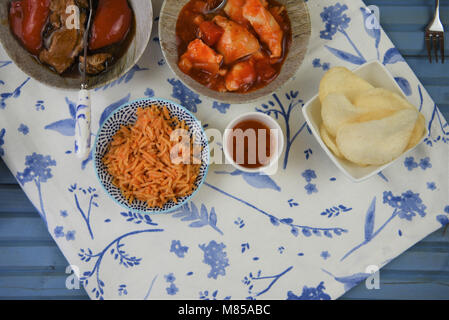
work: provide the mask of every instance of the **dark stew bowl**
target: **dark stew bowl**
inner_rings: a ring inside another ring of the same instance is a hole
[[[64,77],[51,70],[50,68],[40,63],[25,49],[22,46],[10,30],[9,21],[9,1],[2,1],[0,8],[0,41],[4,49],[12,61],[25,73],[36,80],[44,84],[54,87],[66,89],[80,89],[80,77]],[[138,0],[128,0],[134,13],[136,29],[135,34],[126,52],[122,57],[106,70],[100,74],[95,76],[88,76],[87,80],[89,89],[103,86],[119,78],[132,68],[137,62],[145,51],[150,38],[152,28],[153,14],[152,4],[150,0],[146,1]]]

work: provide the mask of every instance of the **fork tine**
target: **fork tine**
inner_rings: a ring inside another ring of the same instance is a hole
[[[432,59],[431,46],[431,35],[427,32],[425,36],[425,40],[428,53],[429,62],[432,63]]]
[[[445,58],[444,41],[444,34],[440,36],[440,44],[439,42],[441,55],[442,62],[444,65]]]
[[[438,42],[437,37],[439,37],[439,35],[435,34],[434,34],[432,38],[433,38],[433,51],[434,49],[436,63],[438,63]]]

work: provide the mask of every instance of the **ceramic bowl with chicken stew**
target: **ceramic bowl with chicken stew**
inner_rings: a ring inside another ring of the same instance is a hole
[[[310,21],[307,8],[303,1],[285,0],[228,0],[223,8],[212,13],[209,11],[221,2],[217,0],[184,0],[180,1],[166,0],[162,8],[159,29],[162,50],[169,65],[185,84],[195,91],[217,100],[235,103],[245,103],[262,97],[274,91],[294,76],[305,55],[310,34]]]
[[[138,60],[145,50],[150,36],[152,24],[152,8],[151,1],[129,0],[6,0],[0,7],[0,18],[8,23],[0,25],[0,39],[4,48],[12,60],[26,73],[37,80],[48,85],[61,88],[79,89],[81,81],[81,75],[84,64],[83,45],[85,35],[87,39],[87,59],[86,64],[87,84],[90,89],[104,85],[118,78],[128,71]],[[87,30],[90,12],[92,12],[90,29]]]

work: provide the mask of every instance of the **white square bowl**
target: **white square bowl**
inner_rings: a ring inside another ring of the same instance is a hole
[[[321,104],[317,93],[312,99],[307,102],[303,108],[303,113],[309,127],[322,148],[338,168],[349,178],[354,182],[360,182],[369,178],[377,174],[395,162],[401,159],[423,141],[427,135],[427,129],[420,142],[413,148],[408,150],[399,157],[392,161],[382,166],[371,166],[363,167],[350,162],[346,160],[336,157],[323,141],[320,134],[320,126],[322,122],[321,111]],[[354,73],[368,82],[375,87],[384,88],[396,93],[407,99],[399,86],[393,77],[385,67],[376,60],[367,63],[353,70]]]

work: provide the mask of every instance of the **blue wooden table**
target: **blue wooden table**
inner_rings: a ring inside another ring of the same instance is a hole
[[[14,177],[0,159],[0,299],[89,299],[84,290],[69,290],[65,288],[67,262],[48,232],[41,218],[20,188]],[[440,229],[408,250],[380,271],[381,290],[367,290],[363,283],[345,294],[342,299],[449,299],[449,230]],[[434,0],[367,0],[367,5],[377,5],[380,9],[381,23],[385,30],[440,108],[445,117],[449,120],[449,58],[445,65],[428,63],[425,50],[423,31],[433,12]],[[442,0],[441,16],[446,29],[446,52],[449,52],[449,0]]]

